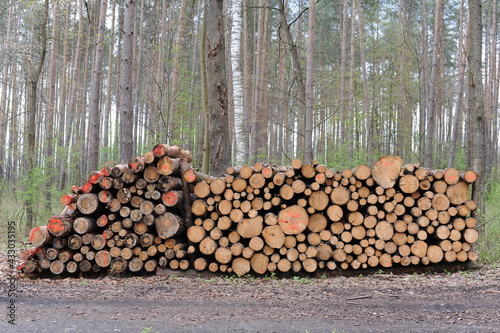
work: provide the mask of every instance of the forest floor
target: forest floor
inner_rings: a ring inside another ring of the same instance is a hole
[[[274,275],[265,277],[234,277],[210,275],[197,276],[161,275],[138,277],[119,277],[31,279],[17,276],[13,286],[9,284],[10,272],[6,263],[6,255],[0,255],[0,282],[4,291],[0,298],[4,314],[0,323],[0,332],[128,332],[132,333],[161,332],[327,332],[500,332],[500,267],[485,266],[471,270],[437,273],[394,274],[378,271],[368,275],[321,277],[278,278]],[[9,314],[13,314],[15,326],[9,323]],[[15,310],[7,309],[14,300]],[[15,295],[8,295],[8,289],[15,290]]]

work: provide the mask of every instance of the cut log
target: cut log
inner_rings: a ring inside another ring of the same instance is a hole
[[[472,170],[468,170],[460,175],[461,179],[468,184],[474,183],[475,182],[477,178],[477,174],[473,171]]]
[[[427,255],[428,245],[425,241],[419,240],[412,244],[410,248],[412,254],[420,258],[422,258]]]
[[[30,231],[29,238],[30,243],[35,246],[40,246],[52,243],[53,237],[53,236],[49,231],[47,226],[40,226],[34,228]]]
[[[206,232],[204,228],[202,226],[198,226],[194,225],[196,226],[191,226],[187,231],[187,236],[190,241],[194,243],[198,243],[202,241],[205,237],[206,236]]]
[[[386,156],[381,158],[375,162],[372,168],[372,177],[375,182],[379,185],[385,189],[393,187],[395,183],[399,176],[403,163],[402,159],[396,156]]]
[[[404,175],[400,178],[399,183],[399,187],[403,193],[407,193],[410,194],[417,191],[419,189],[420,185],[420,181],[413,175]]]
[[[391,240],[394,234],[394,228],[392,224],[388,222],[384,221],[382,221],[376,224],[375,231],[378,238],[385,241],[390,240]]]
[[[221,178],[216,178],[211,181],[209,185],[210,189],[213,194],[218,195],[222,194],[225,190],[226,189],[226,185],[225,181]]]
[[[350,197],[350,193],[348,189],[343,186],[338,186],[333,189],[330,195],[331,202],[335,204],[336,205],[340,205],[338,206],[344,205],[349,201]]]
[[[465,229],[464,234],[463,232],[464,240],[467,242],[471,244],[475,243],[478,239],[479,234],[478,233],[475,229],[467,228],[469,229]]]
[[[430,262],[433,263],[437,263],[441,262],[444,256],[443,250],[437,245],[429,245],[427,249],[427,253],[426,255]]]
[[[93,236],[90,243],[95,250],[101,250],[105,247],[106,243],[106,238],[104,238],[104,236],[100,234],[97,234]]]
[[[177,191],[171,190],[164,192],[163,195],[162,194],[161,199],[163,203],[166,207],[178,207],[182,206],[183,202],[183,191]]]
[[[128,269],[132,272],[137,272],[141,271],[144,265],[144,262],[138,258],[136,257],[132,259],[131,259],[128,264]]]
[[[162,175],[168,176],[169,175],[180,175],[180,167],[179,160],[174,158],[171,158],[167,156],[162,156],[164,157],[160,157],[157,163],[156,167],[159,174]]]
[[[237,231],[240,236],[244,238],[251,238],[257,236],[258,236],[262,233],[263,229],[263,220],[262,216],[255,216],[257,217],[244,219],[238,223],[237,227]]]
[[[444,211],[448,209],[450,204],[450,201],[447,195],[441,193],[437,193],[432,199],[432,207],[438,211]]]
[[[250,264],[253,271],[259,274],[265,274],[268,268],[269,262],[269,257],[266,255],[262,253],[254,253],[251,258],[250,260]]]
[[[158,179],[157,184],[158,191],[159,190],[164,192],[170,190],[178,190],[182,189],[182,183],[181,179],[177,177],[167,176],[163,176]]]
[[[128,262],[124,259],[120,257],[113,259],[110,264],[111,273],[120,273],[124,272],[127,268],[128,266]]]
[[[268,226],[264,228],[262,232],[262,236],[265,240],[266,244],[272,248],[277,249],[281,248],[284,245],[285,241],[285,236],[280,226],[276,224],[274,225]]]
[[[251,186],[255,189],[259,189],[264,187],[266,184],[266,179],[262,173],[255,173],[251,175],[248,181],[250,186]]]
[[[85,233],[94,231],[97,227],[96,220],[93,218],[83,216],[75,219],[73,225],[74,231],[79,234],[85,234]]]
[[[168,212],[164,214],[159,216],[155,220],[155,226],[158,236],[163,239],[167,239],[175,236],[180,233],[184,231],[186,227],[183,219],[177,215],[172,213]]]
[[[191,208],[192,213],[196,216],[200,216],[203,217],[207,214],[208,210],[208,208],[206,202],[202,200],[198,199],[193,202]]]
[[[53,216],[49,221],[47,225],[47,228],[48,232],[54,236],[59,237],[63,237],[71,235],[73,232],[73,221],[64,216]]]
[[[77,250],[81,248],[83,244],[82,239],[79,235],[73,234],[75,235],[71,235],[68,239],[67,244],[70,249]]]
[[[96,212],[98,209],[100,205],[99,204],[98,196],[96,194],[92,193],[87,193],[80,195],[77,201],[77,207],[79,211],[83,214],[88,215]]]
[[[452,205],[459,205],[463,204],[467,202],[469,197],[469,186],[464,182],[459,182],[454,185],[448,187],[446,194],[450,201]]]
[[[209,237],[205,237],[200,243],[199,245],[199,249],[202,254],[209,255],[213,254],[216,250],[217,248],[217,244],[213,239]]]
[[[232,272],[239,276],[242,276],[246,274],[250,271],[251,267],[250,261],[249,260],[244,258],[238,257],[239,258],[235,258],[232,262],[231,269],[232,267]]]
[[[146,167],[143,173],[144,180],[149,183],[154,183],[158,181],[160,177],[160,175],[156,167],[154,166],[149,166],[147,167]]]
[[[214,256],[217,261],[222,264],[227,264],[231,261],[232,257],[232,254],[230,249],[226,247],[220,247],[215,250]]]
[[[112,259],[112,257],[108,250],[102,250],[97,252],[94,259],[96,263],[99,267],[104,268],[110,266]]]
[[[447,169],[446,169],[443,176],[443,180],[449,185],[453,185],[459,182],[460,178],[460,173],[457,169],[453,168],[449,168]]]
[[[305,271],[310,273],[315,272],[318,266],[318,263],[315,258],[307,258],[307,259],[303,261],[302,265]]]
[[[323,191],[314,191],[309,197],[308,202],[309,206],[313,207],[316,211],[322,211],[328,207],[329,203],[329,198],[327,194]]]
[[[50,266],[50,270],[52,274],[59,275],[63,273],[65,269],[65,265],[62,261],[58,260],[56,260],[52,262]]]
[[[343,215],[343,211],[341,207],[337,205],[330,205],[327,209],[327,215],[330,220],[334,222],[340,221],[342,219]]]
[[[122,204],[125,204],[129,202],[130,201],[132,197],[132,193],[131,193],[129,188],[120,188],[122,189],[118,190],[116,197],[118,201]]]
[[[317,213],[315,214],[314,214],[309,217],[309,221],[307,225],[307,229],[312,232],[318,233],[326,229],[328,223],[326,218],[323,214]]]
[[[355,178],[359,180],[364,180],[368,179],[371,175],[371,171],[370,167],[364,164],[360,164],[352,170],[352,173]]]
[[[158,261],[154,259],[149,259],[151,260],[147,260],[144,264],[144,270],[147,272],[152,272],[156,271],[158,265]]]
[[[295,235],[300,233],[304,231],[307,227],[309,220],[309,215],[305,209],[297,205],[293,205],[284,209],[279,212],[278,217],[278,223],[282,230],[285,235]]]

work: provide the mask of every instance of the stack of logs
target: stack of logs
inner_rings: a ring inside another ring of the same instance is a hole
[[[338,172],[316,163],[306,164],[295,158],[289,166],[281,167],[259,164],[237,168],[229,167],[225,177],[212,177],[198,173],[189,165],[192,155],[176,146],[159,145],[143,156],[134,158],[126,165],[118,165],[92,174],[87,183],[62,198],[66,208],[62,215],[52,218],[47,225],[31,230],[30,239],[35,248],[24,252],[24,273],[49,271],[54,274],[97,271],[124,272],[153,272],[159,267],[218,271],[237,274],[277,272],[315,272],[319,270],[350,269],[435,264],[443,262],[463,262],[477,259],[478,255],[472,248],[478,237],[474,215],[476,203],[469,199],[469,186],[477,179],[473,171],[461,173],[457,169],[431,170],[412,164],[404,165],[399,157],[387,156],[378,160],[371,169],[367,164]]]
[[[140,157],[132,158],[128,164],[121,164],[93,172],[83,186],[71,188],[73,193],[60,198],[65,207],[61,214],[50,219],[47,225],[34,228],[30,233],[30,241],[35,248],[22,252],[22,256],[25,260],[22,270],[27,273],[34,273],[49,270],[53,274],[85,272],[98,272],[105,268],[114,273],[120,273],[125,271],[138,272],[155,272],[157,266],[188,269],[189,265],[186,252],[187,244],[185,236],[187,217],[184,202],[190,207],[189,184],[204,178],[189,165],[192,160],[192,153],[177,146],[157,145],[153,150]],[[187,181],[181,180],[182,173]]]

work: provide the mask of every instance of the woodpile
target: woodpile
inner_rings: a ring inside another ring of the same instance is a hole
[[[477,179],[473,171],[461,172],[455,169],[431,170],[412,163],[404,165],[399,157],[387,156],[380,159],[371,167],[364,165],[338,172],[316,163],[304,164],[298,159],[292,160],[290,166],[273,166],[257,163],[253,166],[229,167],[224,177],[212,177],[199,173],[190,166],[191,154],[176,146],[159,145],[143,156],[134,158],[128,163],[92,173],[86,183],[61,199],[66,208],[61,214],[50,219],[47,225],[34,228],[29,235],[34,248],[23,252],[24,263],[23,271],[29,273],[50,272],[54,274],[86,272],[154,272],[158,267],[184,270],[190,268],[243,275],[250,273],[265,274],[269,272],[312,272],[326,270],[437,264],[475,260],[479,257],[472,247],[478,237],[474,215],[476,203],[469,199],[470,185]]]

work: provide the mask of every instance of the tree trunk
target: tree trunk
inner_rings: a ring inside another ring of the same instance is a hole
[[[258,149],[259,143],[260,129],[262,125],[263,111],[264,113],[263,100],[263,82],[265,63],[265,34],[266,0],[260,0],[259,3],[257,33],[256,37],[257,41],[255,60],[254,77],[255,82],[254,87],[253,104],[254,108],[250,118],[250,122],[249,153],[250,161],[254,163],[257,162]]]
[[[24,163],[26,174],[29,180],[27,183],[31,187],[32,181],[37,175],[35,175],[36,147],[36,122],[38,111],[38,85],[47,51],[47,31],[48,21],[49,1],[45,0],[42,15],[42,20],[37,28],[41,29],[38,31],[41,43],[40,48],[40,52],[35,63],[28,68],[27,79],[28,88],[27,99],[27,128],[25,138],[27,145],[27,151]],[[34,216],[33,206],[35,202],[35,198],[31,195],[27,194],[24,202],[26,213],[27,229],[33,228]]]
[[[180,5],[178,27],[176,40],[174,50],[174,60],[172,72],[171,91],[171,103],[170,107],[172,131],[177,129],[178,133],[176,137],[181,138],[182,132],[180,127],[182,123],[182,113],[179,112],[178,107],[178,99],[180,87],[180,73],[179,69],[183,63],[182,42],[184,36],[184,32],[186,23],[185,15],[186,9],[186,0],[182,0]]]
[[[364,111],[366,114],[365,124],[366,140],[366,145],[367,157],[370,162],[373,159],[372,154],[373,154],[372,125],[372,115],[370,97],[368,86],[368,79],[366,65],[365,41],[364,24],[363,13],[361,5],[360,0],[356,0],[356,4],[358,13],[358,17],[360,48],[361,65],[362,69],[363,85],[363,91]]]
[[[46,132],[45,152],[47,160],[46,168],[45,172],[50,179],[54,176],[53,172],[55,161],[53,152],[55,144],[54,139],[54,126],[56,111],[56,96],[57,74],[57,66],[56,61],[58,57],[59,23],[59,2],[56,2],[54,8],[54,17],[52,37],[52,44],[48,70],[49,72],[47,100]],[[50,180],[45,186],[46,190],[45,194],[47,211],[51,211],[50,189],[52,188],[53,182]],[[0,175],[1,173],[1,166],[0,168]]]
[[[306,96],[306,90],[304,81],[303,77],[303,73],[298,52],[297,46],[293,41],[292,37],[288,23],[283,0],[278,0],[278,7],[280,19],[280,23],[285,39],[285,41],[288,45],[290,49],[293,65],[294,71],[294,75],[297,82],[298,88],[298,93],[297,91],[298,99],[298,110],[305,110]],[[301,112],[299,111],[296,113],[301,114]],[[299,133],[299,135],[303,135],[303,133]]]
[[[464,39],[464,25],[463,20],[464,12],[464,0],[462,0],[460,8],[459,26],[458,59],[458,86],[456,108],[456,112],[453,121],[452,133],[450,143],[450,150],[448,162],[448,168],[454,167],[457,146],[463,141],[459,140],[462,136],[463,112],[464,105],[463,104],[464,94],[465,72],[467,60],[465,56],[468,48],[468,46]]]
[[[232,15],[231,38],[231,62],[233,78],[234,111],[234,133],[235,157],[236,164],[244,162],[245,150],[245,143],[248,139],[244,129],[245,118],[243,98],[243,81],[240,63],[240,55],[242,28],[242,1],[232,1]]]
[[[306,91],[306,100],[305,123],[304,152],[304,163],[310,163],[313,161],[313,121],[314,115],[313,102],[314,57],[314,37],[315,15],[315,0],[309,0],[309,12],[307,56]]]
[[[421,54],[421,67],[420,71],[421,75],[421,88],[420,97],[421,95],[420,106],[419,139],[419,155],[421,162],[425,160],[427,136],[426,126],[428,125],[426,121],[428,110],[427,100],[428,96],[428,46],[427,27],[426,0],[422,0],[421,7],[421,37],[422,41]]]
[[[205,13],[202,24],[201,35],[200,51],[201,91],[201,101],[203,112],[203,145],[202,152],[203,150],[202,161],[202,173],[207,174],[210,172],[210,152],[209,129],[209,110],[208,97],[207,74],[207,67],[206,44],[206,28],[207,24],[206,13],[206,8]]]
[[[347,37],[348,31],[347,27],[348,21],[348,0],[343,0],[342,5],[341,39],[340,44],[341,51],[340,58],[340,73],[341,77],[340,98],[340,102],[343,107],[341,109],[340,137],[343,143],[345,141],[349,144],[349,158],[353,158],[353,147],[352,143],[353,139],[353,126],[349,126],[349,128],[346,132],[346,103],[347,81],[346,83],[347,76],[346,72],[347,68]],[[342,139],[344,138],[344,133],[346,133],[346,140]]]
[[[134,57],[133,59],[135,40],[134,30],[135,22],[135,14],[136,0],[126,0],[124,11],[124,18],[123,41],[121,57],[120,83],[119,98],[120,102],[119,119],[120,123],[119,132],[119,151],[120,155],[119,157],[122,162],[128,161],[133,155],[133,122],[134,118],[133,107],[133,87]]]
[[[229,135],[228,106],[228,100],[226,84],[224,29],[223,19],[224,15],[223,0],[209,0],[206,4],[206,42],[207,72],[208,89],[209,123],[210,159],[210,168],[211,174],[216,176],[221,175],[225,172],[226,167],[230,165],[231,153]]]
[[[471,151],[471,160],[473,169],[479,176],[475,183],[473,191],[473,200],[479,203],[477,218],[479,218],[484,211],[484,182],[488,179],[488,175],[484,174],[485,168],[484,162],[486,146],[485,125],[485,115],[483,95],[482,70],[482,2],[479,0],[470,0],[469,4],[470,28],[470,46],[468,54],[468,63],[469,67],[468,86],[469,90],[468,99],[468,113],[471,120],[471,133],[468,134],[472,137],[472,146],[468,147]]]
[[[100,12],[99,16],[97,41],[94,56],[94,64],[91,91],[92,100],[89,115],[90,128],[88,158],[88,170],[97,170],[99,161],[99,148],[101,144],[100,138],[101,136],[100,130],[101,112],[100,108],[101,104],[101,92],[104,49],[104,37],[106,25],[107,0],[102,0],[100,3]]]
[[[425,132],[426,139],[424,150],[424,158],[422,162],[426,166],[433,168],[433,142],[435,138],[435,131],[438,107],[437,99],[439,86],[439,65],[442,54],[441,41],[443,34],[443,29],[444,25],[443,18],[444,3],[443,0],[438,0],[436,3],[434,32],[433,45],[432,64],[430,81],[427,104],[426,124],[425,125],[427,130]]]

